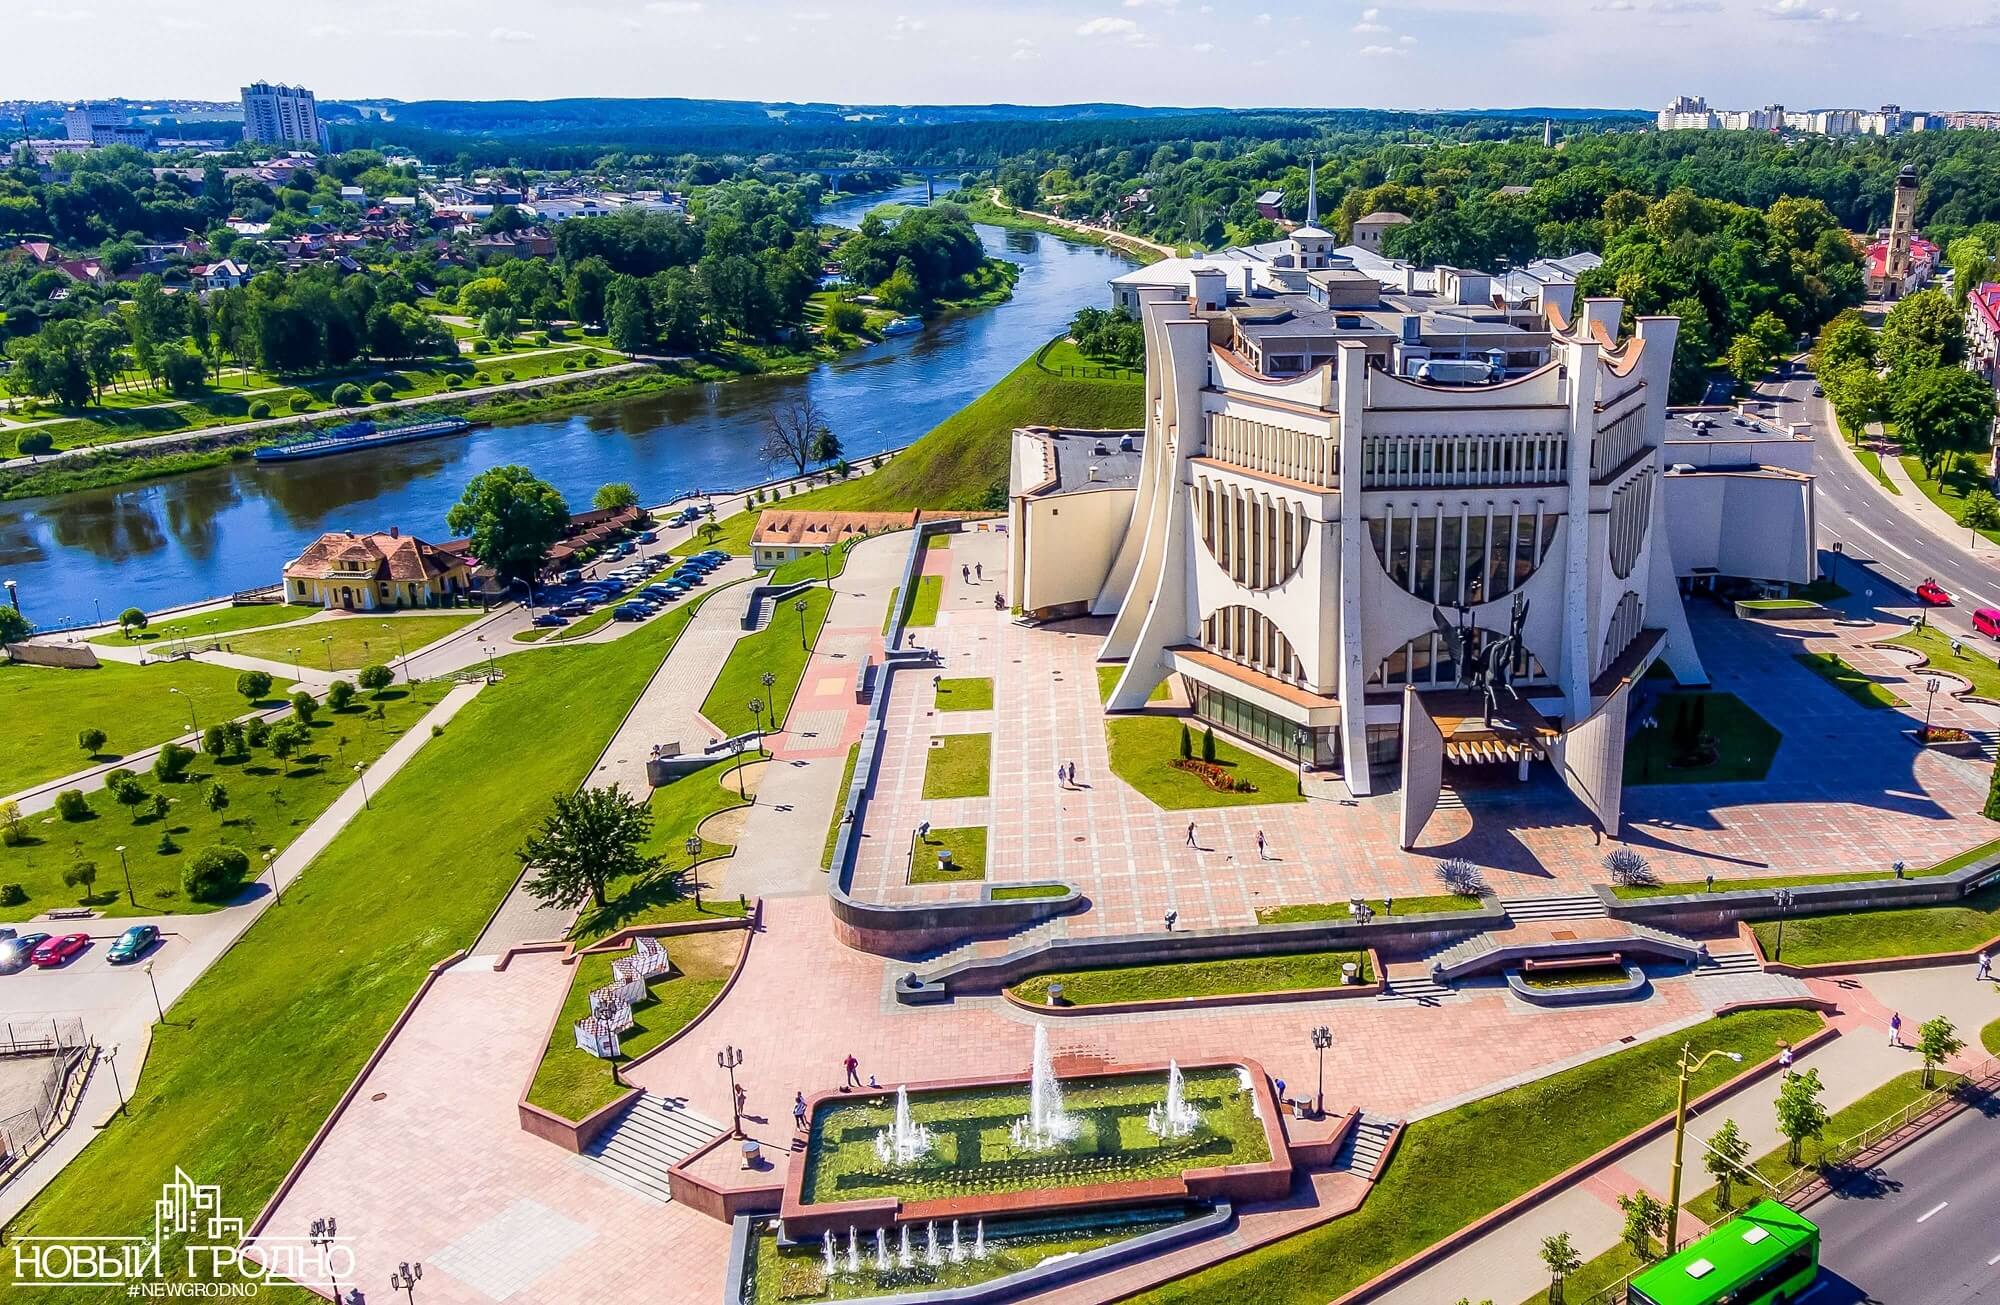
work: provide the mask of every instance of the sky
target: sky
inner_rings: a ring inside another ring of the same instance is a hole
[[[323,99],[466,99],[653,96],[860,103],[1119,102],[1151,105],[1447,107],[1579,106],[1657,108],[1679,93],[1703,95],[1716,107],[1902,105],[1908,108],[2000,108],[2000,0],[1294,0],[590,0],[325,0],[245,11],[203,0],[0,0],[12,33],[36,32],[34,58],[8,61],[0,98],[235,98],[239,85],[257,79],[308,85]]]

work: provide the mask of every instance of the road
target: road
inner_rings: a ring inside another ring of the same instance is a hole
[[[1804,1300],[1807,1305],[1950,1305],[2000,1301],[2000,1163],[2000,1110],[1972,1108],[1909,1146],[1841,1191],[1804,1211],[1822,1228],[1822,1278]]]

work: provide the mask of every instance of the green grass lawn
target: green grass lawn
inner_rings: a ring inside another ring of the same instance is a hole
[[[1712,891],[1721,892],[1739,890],[1859,882],[1893,877],[1893,868],[1879,871],[1839,873],[1815,875],[1732,877],[1715,879]],[[1930,866],[1905,869],[1904,878],[1922,878],[1952,873],[2000,851],[2000,838],[1976,846]],[[1622,898],[1645,898],[1707,891],[1706,881],[1680,881],[1633,887],[1616,886],[1613,893]]]
[[[697,828],[707,817],[747,804],[739,792],[736,759],[717,761],[654,789],[647,803],[654,822],[652,834],[643,851],[664,858],[661,870],[653,875],[629,879],[614,879],[608,886],[605,907],[585,906],[569,936],[591,940],[631,925],[726,916],[739,918],[744,912],[738,897],[706,896],[698,909],[688,875],[692,863],[685,844],[688,837],[701,837],[701,879],[710,888],[719,875],[712,862],[733,854],[735,845],[697,835]],[[744,753],[743,761],[752,763],[762,754]]]
[[[615,604],[605,604],[597,609],[555,630],[552,637],[554,641],[563,642],[581,638],[603,628],[615,618]]]
[[[285,894],[284,904],[263,914],[169,1011],[170,1023],[157,1033],[127,1116],[103,1129],[11,1226],[21,1236],[145,1235],[160,1189],[177,1168],[221,1187],[228,1215],[248,1218],[263,1204],[436,961],[471,944],[520,871],[514,853],[552,795],[582,781],[671,644],[671,626],[656,623],[612,644],[527,650],[505,661],[505,678],[484,688],[439,737],[431,740]],[[8,1296],[12,1260],[0,1262],[0,1297]],[[168,1265],[182,1262],[177,1243],[161,1256]]]
[[[1330,1301],[1675,1108],[1676,1066],[1684,1041],[1698,1057],[1711,1049],[1733,1050],[1755,1065],[1822,1026],[1818,1015],[1797,1010],[1756,1010],[1731,1014],[1415,1122],[1406,1130],[1393,1157],[1359,1210],[1133,1298],[1156,1305],[1236,1300],[1282,1305]],[[1719,1056],[1692,1079],[1692,1093],[1707,1092],[1742,1070]]]
[[[910,882],[914,884],[958,883],[984,880],[987,854],[987,829],[983,826],[935,828],[921,838],[913,837]],[[937,857],[940,850],[950,850],[954,869],[947,871],[939,869]]]
[[[1874,449],[1855,449],[1855,456],[1866,471],[1890,494],[1900,496],[1900,488],[1889,476],[1881,464],[1880,456]]]
[[[1966,454],[1949,455],[1939,477],[1928,478],[1920,458],[1904,454],[1900,460],[1906,472],[1924,495],[1956,521],[1962,521],[1968,496],[1975,491],[1987,488],[1986,457]],[[2000,543],[2000,530],[1985,529],[1978,532],[1990,540]]]
[[[993,706],[993,680],[989,677],[967,677],[963,678],[945,678],[940,681],[936,695],[936,708],[940,711],[973,711],[990,710]]]
[[[124,808],[101,788],[86,795],[93,817],[83,821],[63,821],[51,810],[26,818],[27,841],[15,846],[0,846],[0,882],[20,883],[30,895],[24,911],[33,912],[79,904],[83,892],[63,885],[63,873],[80,860],[96,866],[92,903],[111,915],[214,910],[214,905],[188,900],[181,891],[182,869],[197,852],[216,843],[233,843],[250,854],[253,875],[262,869],[262,850],[285,848],[355,780],[353,765],[370,763],[441,698],[448,685],[424,684],[412,692],[401,684],[383,693],[384,719],[371,720],[372,696],[363,695],[344,714],[321,710],[313,722],[314,745],[306,754],[282,762],[254,747],[247,759],[221,763],[199,754],[181,781],[163,785],[146,770],[138,778],[148,794],[165,794],[173,805],[164,818],[152,816],[150,806]],[[204,798],[213,783],[222,783],[230,804],[218,813],[209,811]],[[119,845],[130,869],[136,903],[126,894]],[[171,834],[172,849],[161,851],[162,831]]]
[[[817,580],[826,582],[843,574],[853,548],[861,540],[857,537],[846,540],[824,555],[814,552],[800,556],[773,569],[766,578],[765,583],[783,586],[805,581]]]
[[[1038,357],[1038,363],[1045,374],[1080,380],[1093,380],[1113,382],[1143,382],[1144,370],[1125,367],[1117,363],[1087,356],[1068,338],[1061,338],[1051,343]]]
[[[942,735],[936,738],[927,752],[922,796],[927,800],[989,796],[990,786],[992,736],[986,733]]]
[[[1108,702],[1124,669],[1124,664],[1099,664],[1096,669],[1101,704]],[[1162,680],[1148,695],[1148,703],[1164,702],[1170,700],[1169,680]]]
[[[1996,1019],[1983,1027],[1980,1036],[1980,1042],[1982,1046],[1990,1055],[2000,1056],[2000,1019]]]
[[[821,868],[830,870],[835,846],[841,826],[846,795],[851,784],[858,761],[859,747],[857,743],[850,746],[844,764],[840,783],[833,808],[829,817],[829,824],[822,855]]]
[[[1596,1305],[1597,1295],[1616,1286],[1651,1262],[1640,1260],[1626,1243],[1621,1242],[1595,1258],[1585,1261],[1583,1267],[1565,1279],[1565,1300]],[[1544,1287],[1522,1301],[1520,1305],[1548,1305],[1549,1291]]]
[[[1480,909],[1483,903],[1480,897],[1455,894],[1442,894],[1389,899],[1367,899],[1367,904],[1380,915],[1412,915],[1442,912],[1466,912]],[[1336,902],[1291,904],[1261,908],[1256,912],[1259,923],[1281,924],[1348,920],[1350,916],[1348,900]]]
[[[674,967],[672,974],[649,983],[650,1000],[634,1008],[634,1027],[620,1036],[622,1059],[629,1059],[656,1046],[691,1023],[722,990],[742,948],[742,934],[737,930],[676,936],[662,940]],[[609,1063],[575,1046],[574,1023],[589,1014],[589,992],[610,982],[611,961],[631,952],[627,949],[614,953],[593,953],[577,959],[571,987],[529,1091],[528,1101],[574,1121],[613,1101],[629,1089],[612,1084]]]
[[[191,733],[191,720],[213,725],[247,711],[250,705],[234,691],[238,671],[190,660],[144,666],[107,662],[94,669],[67,669],[0,663],[0,721],[4,721],[5,746],[0,748],[0,794],[10,793]],[[109,740],[94,759],[77,745],[78,732],[86,728],[103,729]],[[275,681],[270,705],[290,687],[290,681]]]
[[[906,627],[911,628],[935,626],[941,604],[943,576],[933,574],[918,576],[917,585],[906,623]]]
[[[1063,897],[1069,890],[1065,884],[1029,884],[994,887],[990,892],[991,899],[995,901],[1045,899]]]
[[[1064,1005],[1085,1006],[1152,1000],[1241,995],[1342,987],[1342,965],[1357,964],[1360,983],[1370,982],[1374,976],[1364,952],[1327,950],[1265,956],[1250,956],[1208,961],[1085,968],[1035,976],[1011,987],[1013,995],[1035,1004],[1046,1003],[1050,984],[1061,984]]]
[[[1809,652],[1794,655],[1795,660],[1823,678],[1862,706],[1872,708],[1890,708],[1905,705],[1890,690],[1853,667],[1836,654],[1823,652]]]
[[[1651,711],[1658,724],[1655,728],[1636,730],[1627,741],[1624,762],[1624,779],[1627,784],[1713,783],[1764,780],[1783,736],[1780,732],[1733,693],[1686,691],[1664,693]],[[1697,704],[1702,712],[1701,732],[1715,740],[1715,758],[1706,764],[1677,766],[1674,737],[1681,712]]]
[[[555,627],[538,626],[515,632],[512,636],[512,641],[519,643],[539,643],[557,631]]]
[[[765,717],[783,725],[800,686],[812,644],[816,643],[830,607],[832,592],[822,586],[799,596],[807,604],[801,637],[801,619],[790,600],[780,605],[766,629],[744,636],[736,642],[702,704],[701,714],[728,735],[744,733],[758,727],[747,705],[753,697],[765,703]],[[767,670],[777,678],[768,690],[760,680]]]
[[[2000,936],[2000,886],[1989,886],[1969,895],[1954,905],[1792,916],[1785,923],[1782,959],[1791,964],[1809,965],[1913,955],[1970,951]],[[1754,923],[1752,927],[1765,954],[1777,960],[1777,921]]]
[[[211,637],[242,630],[290,623],[318,613],[323,609],[313,606],[286,604],[260,604],[228,607],[189,617],[156,623],[127,635],[115,632],[95,636],[89,641],[98,645],[126,646],[169,642],[184,638],[202,643]]]
[[[1914,649],[1926,655],[1930,669],[1946,671],[1970,681],[1974,694],[1984,697],[2000,699],[2000,665],[1986,655],[1980,645],[1960,640],[1960,652],[1955,656],[1952,650],[1953,636],[1934,627],[1928,626],[1896,636],[1886,642],[1893,645]]]
[[[369,614],[343,615],[300,627],[268,630],[226,640],[232,652],[289,664],[293,659],[292,649],[297,647],[299,660],[307,666],[336,669],[356,669],[373,664],[394,664],[403,656],[455,632],[485,615],[477,609],[463,609],[437,615],[385,616]]]
[[[689,556],[714,549],[741,556],[748,556],[751,551],[750,541],[764,505],[760,505],[750,509],[707,521],[690,538],[670,549],[670,556]],[[775,500],[770,506],[777,506]]]
[[[1158,806],[1170,810],[1283,803],[1302,801],[1297,775],[1285,768],[1247,752],[1217,736],[1215,746],[1216,763],[1257,786],[1254,792],[1218,792],[1195,775],[1175,768],[1169,763],[1179,758],[1179,736],[1184,722],[1194,736],[1195,756],[1200,757],[1200,722],[1173,716],[1131,716],[1106,720],[1112,771]]]

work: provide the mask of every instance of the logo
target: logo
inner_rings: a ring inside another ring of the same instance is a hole
[[[337,1282],[353,1276],[353,1249],[333,1235],[291,1238],[259,1238],[257,1260],[244,1256],[243,1219],[224,1216],[219,1185],[198,1183],[178,1167],[155,1203],[152,1236],[20,1237],[12,1241],[14,1279],[21,1288],[122,1287],[132,1297],[253,1297],[270,1281]]]

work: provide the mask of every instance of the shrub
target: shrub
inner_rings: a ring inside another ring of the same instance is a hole
[[[245,727],[245,740],[248,747],[256,748],[265,746],[269,740],[271,726],[267,722],[261,719],[256,719],[248,723]]]
[[[22,885],[18,883],[8,883],[0,886],[0,906],[11,907],[17,906],[27,903],[28,895]]]
[[[179,846],[172,837],[171,828],[163,826],[158,840],[156,844],[156,853],[160,855],[171,855],[176,853],[180,850]]]
[[[294,693],[291,698],[291,703],[295,717],[302,723],[309,725],[318,709],[318,701],[308,692],[301,690]]]
[[[1179,755],[1181,759],[1188,760],[1192,758],[1192,747],[1191,734],[1187,725],[1183,723],[1180,728],[1179,735]]]
[[[88,902],[91,896],[91,891],[97,876],[95,863],[87,860],[79,860],[66,869],[63,874],[63,883],[68,887],[80,889],[81,900]]]
[[[125,772],[107,785],[115,801],[129,808],[133,823],[137,823],[140,818],[140,809],[147,801],[148,795],[143,785],[135,775]]]
[[[272,688],[272,677],[266,672],[259,670],[246,670],[239,675],[236,682],[236,691],[247,700],[254,703],[266,697]]]
[[[1216,744],[1212,728],[1205,728],[1202,735],[1201,746],[1201,758],[1203,762],[1211,764],[1216,763]]]
[[[226,786],[219,782],[214,782],[209,786],[204,799],[207,809],[212,813],[218,813],[225,809],[229,806],[230,800]]]
[[[331,400],[334,405],[342,407],[354,406],[362,400],[363,392],[359,386],[350,381],[336,386],[331,393]]]
[[[152,770],[154,776],[160,783],[174,783],[182,779],[196,754],[192,749],[174,742],[169,742],[161,746],[156,755]]]
[[[17,451],[20,455],[31,456],[49,453],[54,449],[53,437],[45,432],[36,431],[18,436],[16,442]]]
[[[393,672],[390,667],[380,664],[374,664],[361,669],[357,676],[357,682],[361,688],[377,692],[389,686],[393,681]]]
[[[219,761],[230,754],[229,739],[227,731],[222,724],[208,726],[204,731],[201,745],[202,751],[213,759]]]
[[[268,402],[260,399],[252,402],[248,409],[248,416],[253,419],[267,419],[273,414]]]
[[[17,846],[26,839],[26,829],[18,801],[9,799],[0,801],[0,845],[9,846]]]
[[[2000,760],[1997,760],[1992,770],[1989,785],[1989,789],[1984,808],[1984,814],[1990,819],[2000,820]]]
[[[370,398],[377,402],[386,402],[392,399],[395,393],[394,387],[386,380],[376,382],[369,387],[368,393]]]
[[[239,722],[231,721],[224,724],[223,728],[226,744],[224,755],[234,757],[247,756],[248,744],[244,728]]]
[[[250,864],[248,855],[241,849],[231,844],[221,843],[203,849],[192,858],[182,874],[182,890],[193,900],[211,902],[226,900],[239,890],[247,876]]]
[[[294,412],[303,412],[310,407],[312,400],[310,394],[300,392],[292,395],[289,401],[289,407]]]
[[[1629,887],[1648,886],[1658,882],[1646,858],[1630,848],[1621,847],[1613,850],[1605,856],[1603,863],[1614,884]]]
[[[516,372],[510,368],[502,371],[501,376],[503,381],[510,382],[516,380]]]
[[[573,356],[562,360],[560,365],[563,370],[568,371],[574,371],[577,367],[577,361]]]
[[[538,346],[547,346],[550,342],[550,337],[548,332],[544,331],[535,333],[532,338],[534,344]]]
[[[587,366],[594,367],[598,365],[600,361],[598,353],[593,350],[584,352],[582,362]]]
[[[96,756],[107,742],[108,737],[104,730],[93,727],[88,727],[78,732],[78,746],[90,756]]]
[[[448,375],[445,379],[445,384],[448,389],[458,389],[463,387],[465,383],[465,379],[463,375],[455,373]]]
[[[62,820],[73,822],[88,819],[93,812],[83,792],[78,789],[68,789],[60,792],[55,801],[55,809]]]
[[[492,346],[490,342],[483,339],[479,339],[472,342],[472,351],[476,354],[490,354],[492,351]]]
[[[1469,861],[1453,858],[1445,861],[1439,865],[1437,872],[1439,879],[1451,893],[1463,896],[1479,896],[1486,893],[1487,886],[1479,869]]]
[[[119,616],[118,623],[122,631],[128,635],[135,630],[144,630],[149,625],[149,619],[143,609],[128,606]]]
[[[329,708],[335,711],[346,710],[351,704],[355,695],[355,684],[346,680],[337,680],[329,687],[327,701]]]

